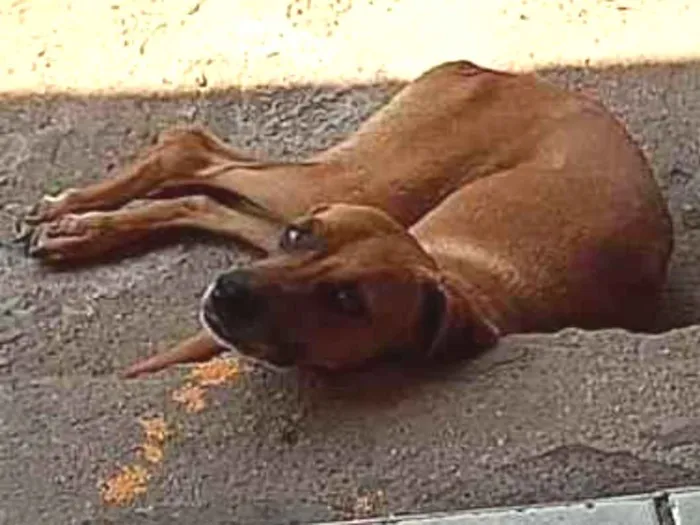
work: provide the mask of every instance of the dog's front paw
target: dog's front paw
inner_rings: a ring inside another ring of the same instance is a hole
[[[55,196],[49,195],[43,196],[41,200],[30,209],[24,219],[25,222],[30,225],[35,225],[55,220],[66,213],[70,211],[70,203],[72,195],[74,195],[74,190],[67,190]]]
[[[27,253],[31,256],[50,261],[60,261],[80,255],[80,247],[85,245],[94,233],[87,221],[83,217],[76,215],[66,215],[53,221],[38,224],[27,239]]]

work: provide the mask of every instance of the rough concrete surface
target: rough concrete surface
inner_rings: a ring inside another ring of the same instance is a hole
[[[680,60],[697,55],[700,38],[697,29],[700,5],[692,0],[220,0],[117,0],[96,2],[89,0],[8,0],[0,5],[0,43],[3,49],[12,49],[1,58],[2,91],[52,91],[68,89],[79,92],[153,90],[166,91],[235,85],[256,86],[284,82],[353,81],[383,78],[411,78],[439,61],[466,57],[492,67],[527,69],[554,64],[571,66],[617,64],[623,61]]]
[[[183,385],[185,372],[172,371],[144,380],[121,382],[113,373],[134,358],[167,346],[196,328],[195,312],[200,294],[214,274],[243,255],[228,245],[188,238],[175,245],[123,261],[63,273],[45,271],[13,245],[0,243],[0,523],[285,523],[557,501],[640,492],[700,482],[700,263],[700,63],[689,59],[673,64],[647,64],[603,69],[564,67],[541,72],[561,85],[595,91],[624,122],[644,148],[669,199],[676,226],[676,247],[665,304],[654,335],[568,330],[556,335],[513,336],[482,358],[453,370],[379,370],[331,381],[245,368],[235,382],[209,390],[206,410],[188,414],[172,398],[172,390]],[[185,74],[163,58],[123,58],[137,69],[126,75],[122,61],[89,62],[66,36],[64,53],[56,43],[65,27],[58,23],[59,37],[40,28],[37,38],[57,54],[55,79],[40,76],[23,58],[31,31],[11,27],[20,44],[3,59],[3,66],[27,73],[20,83],[6,73],[8,95],[0,100],[0,239],[11,238],[15,221],[42,193],[108,176],[161,130],[177,123],[202,122],[232,143],[275,158],[295,158],[341,139],[400,87],[400,82],[269,87],[246,91],[205,89],[184,94],[17,94],[21,91],[126,90],[152,86],[151,69],[175,67],[174,79]],[[109,508],[101,503],[99,485],[122,465],[137,461],[141,431],[139,417],[161,415],[174,430],[161,463],[151,468],[147,491],[126,508]],[[591,11],[626,13],[648,3],[645,21],[660,20],[657,35],[642,23],[634,33],[674,55],[697,35],[681,29],[693,19],[675,10],[681,3],[630,2],[626,12],[621,2],[589,2]],[[22,6],[52,18],[51,3],[18,1],[0,8],[0,23],[7,24]],[[420,55],[413,64],[395,49],[397,76],[435,57],[450,58],[449,53]],[[486,48],[461,47],[461,57],[479,60]],[[92,84],[71,76],[71,49],[76,69],[91,74]],[[678,35],[662,46],[672,27],[669,12],[676,18]],[[218,68],[222,84],[234,82],[224,66]],[[113,42],[107,27],[95,47]],[[187,53],[205,57],[212,53],[206,46]],[[230,75],[249,74],[236,61]],[[615,61],[614,43],[605,48],[608,59]],[[537,50],[557,46],[538,39]],[[520,47],[510,42],[498,56]],[[294,63],[284,61],[282,71],[294,71]],[[452,35],[443,50],[454,51]],[[124,9],[133,3],[113,2]],[[96,71],[106,74],[103,86]],[[344,76],[331,69],[334,80]]]

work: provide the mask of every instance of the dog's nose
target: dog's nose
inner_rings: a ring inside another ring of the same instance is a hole
[[[211,292],[210,299],[211,305],[218,314],[229,322],[239,321],[250,321],[257,317],[261,310],[261,302],[252,289],[250,273],[244,270],[236,270],[219,275],[215,282]]]
[[[235,270],[235,271],[224,273],[217,277],[212,292],[212,298],[216,300],[235,301],[243,301],[251,294],[250,285],[251,280],[249,272],[242,270]]]

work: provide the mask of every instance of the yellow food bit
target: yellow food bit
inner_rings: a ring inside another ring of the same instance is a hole
[[[227,359],[214,359],[197,366],[190,372],[190,377],[194,382],[204,386],[212,386],[222,384],[233,379],[239,374],[240,370],[238,364],[235,360]]]
[[[148,463],[155,464],[159,463],[163,460],[164,452],[161,446],[157,444],[146,442],[141,447],[141,452],[142,456]]]
[[[169,432],[165,420],[161,417],[154,417],[152,418],[142,418],[140,422],[145,434],[147,442],[156,443],[163,443],[169,435]]]
[[[133,503],[136,497],[146,492],[149,475],[147,471],[144,467],[137,465],[128,465],[121,468],[120,472],[115,475],[104,483],[102,490],[102,499],[104,503],[112,505],[124,506]]]
[[[184,405],[186,411],[192,413],[199,412],[204,409],[206,405],[204,397],[205,391],[202,387],[189,384],[187,384],[181,388],[174,391],[172,395],[172,400],[183,405]]]

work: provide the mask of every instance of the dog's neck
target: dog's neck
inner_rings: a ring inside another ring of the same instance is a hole
[[[433,258],[441,272],[445,283],[456,298],[461,298],[461,302],[472,304],[484,319],[498,330],[500,334],[510,333],[518,330],[520,324],[519,320],[521,313],[517,303],[517,298],[512,292],[518,288],[519,276],[517,269],[506,261],[475,245],[470,245],[462,240],[458,247],[448,239],[433,239],[428,243],[420,242],[424,249]]]

